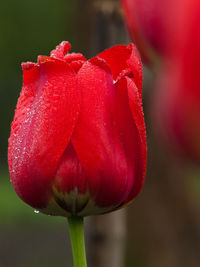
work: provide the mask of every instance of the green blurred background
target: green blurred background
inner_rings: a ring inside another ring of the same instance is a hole
[[[128,39],[123,22],[121,12],[118,1],[60,0],[27,1],[23,0],[9,0],[1,2],[0,17],[0,49],[1,53],[0,76],[1,103],[0,107],[1,121],[0,144],[0,267],[53,266],[72,266],[71,252],[66,219],[36,214],[33,209],[22,202],[16,195],[10,184],[7,166],[7,142],[16,103],[22,86],[22,72],[20,64],[24,61],[37,61],[37,55],[47,55],[62,40],[70,41],[73,51],[78,51],[87,56],[91,56],[103,49],[119,42],[127,43]],[[147,181],[142,194],[127,210],[127,226],[128,232],[124,267],[181,267],[188,266],[195,267],[200,266],[200,214],[199,210],[200,198],[200,189],[199,170],[193,166],[186,167],[184,163],[176,160],[163,149],[153,133],[149,109],[150,104],[151,86],[153,75],[145,68],[144,89],[145,119],[147,124],[149,157]],[[113,12],[110,8],[114,4]]]

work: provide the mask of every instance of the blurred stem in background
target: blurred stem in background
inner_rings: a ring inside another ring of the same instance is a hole
[[[89,218],[88,224],[86,229],[89,235],[89,241],[87,245],[88,251],[88,259],[91,267],[109,267],[113,266],[118,267],[125,267],[126,243],[126,235],[127,233],[126,220],[127,213],[125,208],[118,211],[101,216],[94,216]]]

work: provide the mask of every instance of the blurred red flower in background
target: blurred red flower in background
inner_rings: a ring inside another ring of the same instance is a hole
[[[147,63],[155,63],[156,59],[160,59],[156,71],[156,87],[154,92],[153,109],[153,113],[156,124],[160,130],[165,141],[178,154],[196,161],[200,161],[200,87],[198,78],[200,77],[200,69],[199,65],[200,59],[200,0],[171,0],[167,1],[149,0],[122,0],[124,7],[127,23],[130,32],[138,45],[140,51]],[[156,57],[152,57],[151,51],[156,54]],[[148,44],[147,49],[144,44]]]
[[[158,56],[165,54],[166,38],[167,26],[165,22],[167,18],[168,14],[169,2],[172,0],[166,1],[168,0],[159,1],[161,0],[121,0],[122,4],[123,4],[126,21],[130,35],[140,52],[145,63],[150,64],[156,60]]]
[[[171,34],[171,39],[169,37],[170,57],[163,62],[161,70],[158,74],[160,75],[157,80],[157,86],[154,97],[154,104],[155,108],[154,113],[157,123],[166,141],[171,143],[178,153],[195,161],[200,161],[200,85],[199,81],[200,75],[200,0],[184,0],[182,1],[173,1],[180,4],[178,5],[174,5],[173,13],[172,14],[175,19],[175,23],[168,21],[169,27]]]
[[[39,56],[37,63],[23,63],[23,86],[17,106],[9,140],[8,158],[11,181],[17,194],[27,203],[33,207],[47,214],[68,216],[73,215],[83,216],[108,212],[121,207],[134,199],[140,192],[144,182],[146,169],[146,138],[142,104],[142,64],[136,48],[132,45],[116,46],[105,51],[88,61],[80,54],[73,53],[69,55],[70,46],[68,42],[62,42],[56,49],[51,52],[51,57]]]

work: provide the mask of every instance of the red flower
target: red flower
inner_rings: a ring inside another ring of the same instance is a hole
[[[133,200],[139,193],[144,183],[146,167],[146,139],[141,97],[142,83],[142,65],[136,49],[132,44],[116,46],[103,52],[97,56],[87,61],[81,54],[66,54],[70,49],[70,43],[63,42],[52,51],[50,57],[39,56],[37,63],[23,63],[24,78],[22,91],[19,98],[11,131],[8,154],[9,168],[12,183],[18,195],[27,203],[33,207],[47,214],[69,216],[73,214],[82,216],[107,212],[118,208]]]
[[[166,143],[170,147],[180,155],[199,162],[200,158],[200,92],[199,85],[200,69],[199,65],[200,59],[200,0],[167,0],[162,1],[158,0],[121,0],[124,7],[127,23],[133,40],[135,40],[144,59],[148,63],[154,63],[156,59],[151,56],[157,54],[160,60],[159,68],[156,68],[157,87],[154,93],[154,103],[153,107],[155,120]]]
[[[124,10],[127,25],[132,39],[136,44],[143,58],[146,63],[151,63],[155,61],[157,56],[165,54],[166,42],[166,36],[167,30],[166,19],[170,19],[166,16],[172,12],[169,8],[169,3],[171,0],[167,0],[162,1],[158,0],[121,0]]]
[[[156,117],[157,123],[166,141],[171,144],[177,153],[194,161],[200,162],[200,85],[199,85],[200,69],[200,0],[178,0],[173,9],[173,15],[176,19],[176,23],[174,25],[172,21],[168,21],[169,27],[173,38],[169,38],[169,45],[174,48],[171,51],[171,56],[169,60],[164,62],[157,86],[158,87],[155,93],[154,105],[155,109],[154,116]]]

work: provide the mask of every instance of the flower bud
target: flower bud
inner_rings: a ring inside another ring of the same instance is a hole
[[[37,63],[23,63],[23,87],[18,102],[11,128],[11,134],[9,140],[8,158],[11,181],[14,188],[21,199],[36,209],[44,213],[52,215],[70,216],[72,215],[85,216],[93,214],[100,214],[117,209],[130,202],[138,195],[142,188],[144,182],[146,169],[146,140],[145,127],[142,106],[142,65],[136,49],[133,44],[116,46],[101,53],[88,61],[80,54],[73,53],[69,55],[70,46],[69,42],[63,42],[52,51],[50,57],[39,55]]]

